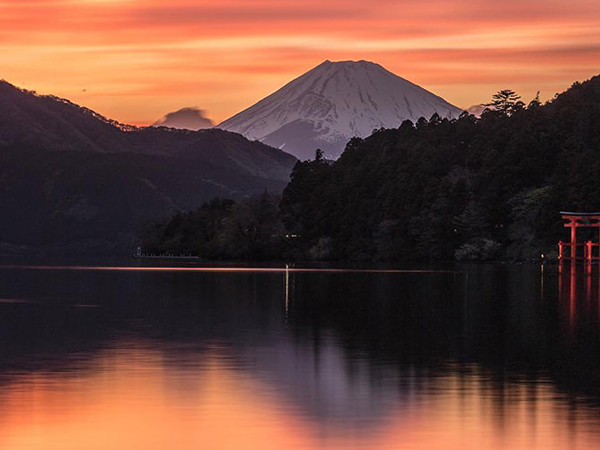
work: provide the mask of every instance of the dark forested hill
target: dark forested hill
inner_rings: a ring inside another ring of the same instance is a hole
[[[195,208],[214,196],[241,198],[265,191],[279,192],[284,188],[296,159],[290,155],[257,142],[250,142],[240,135],[219,130],[183,131],[165,128],[139,128],[126,126],[105,118],[94,112],[53,96],[39,96],[0,80],[0,247],[24,246],[42,248],[69,246],[78,249],[100,247],[129,252],[138,228],[146,221],[168,216],[178,210]]]
[[[288,230],[300,236],[299,247],[305,255],[317,258],[366,259],[454,259],[529,258],[553,251],[556,243],[564,234],[558,210],[600,210],[600,76],[576,85],[543,106],[535,100],[526,106],[514,98],[496,99],[497,103],[478,119],[465,113],[457,120],[441,119],[437,116],[415,123],[405,122],[398,129],[380,130],[368,138],[351,140],[339,160],[332,164],[320,159],[296,163],[291,181],[282,195],[281,217]]]

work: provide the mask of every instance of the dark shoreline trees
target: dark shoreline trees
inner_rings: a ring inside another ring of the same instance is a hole
[[[140,236],[140,244],[146,253],[192,254],[201,256],[206,259],[259,260],[280,259],[283,255],[287,256],[287,240],[283,226],[278,217],[279,196],[271,195],[266,191],[261,195],[237,201],[229,199],[216,198],[204,204],[195,211],[177,213],[165,222],[151,224],[144,229]]]
[[[317,157],[313,160],[297,162],[278,206],[277,214],[263,225],[275,235],[281,233],[277,245],[267,245],[268,251],[261,253],[264,237],[253,242],[247,234],[238,239],[226,234],[241,252],[235,253],[222,240],[220,250],[203,256],[254,258],[276,258],[362,260],[528,259],[551,254],[563,231],[558,211],[562,209],[600,210],[600,76],[575,85],[543,106],[536,97],[527,107],[513,91],[500,91],[480,119],[465,113],[455,120],[443,119],[436,115],[429,120],[421,119],[415,124],[404,122],[397,129],[377,130],[367,139],[352,139],[339,159],[333,163]],[[257,216],[257,203],[249,202],[252,217]],[[230,219],[222,219],[222,228]]]

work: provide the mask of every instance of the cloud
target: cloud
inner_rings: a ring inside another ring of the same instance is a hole
[[[371,60],[460,106],[466,106],[488,100],[498,89],[510,88],[531,99],[539,89],[544,100],[569,87],[572,82],[597,75],[600,52],[600,11],[597,0],[506,0],[501,2],[490,0],[327,0],[169,0],[0,0],[0,56],[3,78],[39,91],[66,97],[120,121],[141,125],[151,123],[165,111],[194,99],[208,109],[218,123],[269,94],[324,60]]]
[[[205,111],[194,107],[187,107],[176,111],[168,113],[162,118],[153,124],[153,126],[162,126],[181,129],[197,130],[211,128],[214,126],[214,122],[205,115]]]

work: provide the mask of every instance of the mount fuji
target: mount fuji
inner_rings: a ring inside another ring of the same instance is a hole
[[[252,106],[219,124],[217,128],[239,133],[246,137],[286,151],[301,159],[312,158],[316,149],[320,148],[328,158],[338,158],[351,137],[368,137],[374,129],[398,127],[404,120],[416,121],[422,117],[429,119],[435,112],[443,118],[455,118],[463,111],[438,96],[390,72],[380,65],[366,61],[352,61],[332,62],[327,60]]]

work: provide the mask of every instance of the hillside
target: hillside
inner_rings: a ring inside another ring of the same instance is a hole
[[[353,259],[419,259],[423,260],[535,258],[555,252],[557,241],[566,237],[558,211],[563,210],[597,211],[600,204],[600,76],[583,83],[576,83],[567,91],[545,105],[533,101],[528,105],[484,113],[481,119],[465,114],[455,121],[434,117],[431,121],[405,122],[399,128],[378,131],[366,139],[352,139],[341,157],[332,165],[321,160],[297,163],[281,204],[281,216],[289,232],[299,235],[298,249],[303,255],[318,258]]]
[[[186,131],[167,128],[137,128],[120,124],[70,102],[53,96],[40,96],[32,92],[21,90],[5,82],[0,82],[0,208],[4,212],[0,221],[0,245],[45,248],[68,246],[81,249],[91,247],[121,247],[121,251],[128,251],[135,242],[135,233],[145,221],[167,216],[178,210],[195,208],[214,196],[241,198],[268,190],[279,193],[285,185],[296,159],[290,155],[257,142],[251,142],[237,134],[219,130]]]

